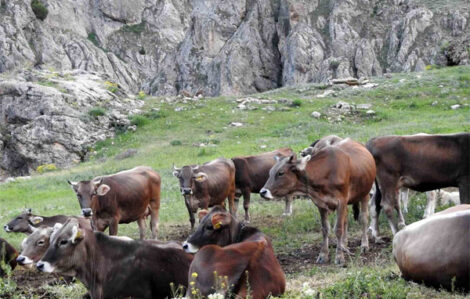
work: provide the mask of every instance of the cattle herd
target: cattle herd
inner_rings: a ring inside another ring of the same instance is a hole
[[[365,145],[348,138],[328,136],[314,142],[297,156],[291,149],[285,148],[262,154],[228,159],[220,158],[201,165],[173,166],[173,175],[179,180],[180,190],[188,210],[192,233],[184,243],[157,241],[161,183],[160,175],[148,167],[141,166],[114,174],[77,182],[68,181],[77,196],[83,216],[38,216],[27,210],[4,226],[5,231],[27,234],[19,253],[2,238],[0,244],[6,264],[13,268],[18,264],[79,279],[86,287],[91,298],[119,298],[123,297],[164,298],[175,296],[175,290],[184,290],[187,298],[200,298],[216,292],[232,297],[264,298],[284,294],[286,282],[284,273],[276,257],[270,239],[258,229],[249,225],[250,193],[259,193],[264,199],[285,198],[285,216],[292,214],[292,201],[295,196],[309,197],[320,211],[323,240],[317,263],[328,263],[330,258],[328,239],[330,229],[328,215],[336,210],[335,234],[337,239],[334,263],[345,264],[344,253],[348,253],[348,205],[352,205],[355,218],[361,221],[361,250],[365,253],[369,249],[368,229],[376,242],[383,242],[379,233],[378,216],[383,209],[393,234],[393,256],[404,278],[437,287],[470,291],[470,133],[443,135],[386,136],[373,138]],[[399,200],[399,192],[409,189],[423,193],[447,187],[457,187],[459,191],[453,200],[461,204],[435,214],[427,209],[425,219],[406,226],[401,207],[406,200]],[[138,221],[140,240],[117,236],[118,224]],[[244,220],[237,220],[238,201],[243,194]],[[145,240],[145,221],[149,216],[152,239]],[[371,214],[371,224],[368,228],[369,209]],[[101,233],[109,227],[109,236]],[[196,215],[200,223],[195,227]],[[228,211],[224,207],[228,199]]]

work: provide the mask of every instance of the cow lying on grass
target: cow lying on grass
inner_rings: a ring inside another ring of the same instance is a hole
[[[57,215],[49,217],[32,214],[32,210],[28,208],[28,210],[14,218],[9,223],[4,226],[4,230],[7,232],[19,232],[27,234],[31,234],[36,227],[43,226],[53,227],[57,223],[64,223],[68,218],[68,216],[62,215]]]
[[[37,263],[37,267],[40,271],[49,272],[55,272],[75,276],[86,286],[92,298],[115,298],[119,297],[164,298],[172,296],[172,292],[170,284],[187,286],[188,269],[193,257],[180,249],[169,246],[161,246],[152,242],[142,241],[135,241],[129,238],[108,236],[102,233],[80,228],[77,219],[70,219],[56,232],[51,237],[50,245],[42,259]]]
[[[301,195],[310,197],[319,209],[322,223],[323,241],[322,248],[317,260],[318,264],[328,262],[329,258],[328,240],[329,228],[328,213],[337,209],[336,234],[337,238],[336,263],[340,264],[344,263],[344,252],[349,252],[347,245],[347,205],[360,203],[361,207],[362,237],[361,246],[363,251],[368,250],[367,226],[369,193],[374,181],[376,169],[373,157],[363,145],[348,138],[325,146],[317,151],[312,156],[308,155],[298,161],[295,155],[280,159],[270,171],[270,176],[260,193],[263,198],[270,199],[274,196]],[[331,135],[324,139],[331,140]],[[324,142],[320,139],[319,144]]]
[[[190,284],[186,295],[191,298],[199,298],[215,292],[222,292],[228,297],[244,298],[248,296],[254,299],[265,298],[270,295],[275,296],[283,294],[285,289],[285,276],[275,256],[271,241],[260,231],[254,227],[246,226],[238,221],[221,207],[215,207],[209,212],[203,210],[199,213],[200,223],[197,229],[188,239],[183,246],[187,252],[197,253],[191,265],[189,278]]]
[[[0,238],[0,278],[4,276],[5,274],[5,270],[1,267],[2,262],[6,265],[10,266],[11,270],[14,270],[16,266],[16,258],[18,254],[14,247],[10,245],[7,241],[2,238]]]
[[[140,238],[144,240],[145,234],[145,219],[150,213],[150,226],[153,239],[157,239],[159,210],[160,206],[160,195],[161,179],[159,174],[154,171],[149,167],[144,166],[140,166],[129,170],[119,172],[111,175],[99,177],[90,181],[68,182],[72,187],[76,194],[84,216],[92,216],[92,225],[94,229],[102,232],[109,226],[109,235],[118,235],[118,223],[128,223],[137,221],[139,226]]]
[[[470,235],[469,231],[470,225],[470,205],[461,205],[453,207],[417,222],[410,224],[396,234],[393,241],[393,255],[405,279],[409,279],[436,287],[443,287],[449,289],[457,289],[470,290]]]
[[[41,259],[45,253],[50,244],[50,238],[54,230],[58,230],[61,226],[60,222],[53,227],[46,226],[44,225],[37,228],[33,228],[33,233],[23,240],[21,246],[21,250],[20,254],[17,259],[18,264],[27,267],[31,267]],[[90,220],[80,217],[70,217],[78,220],[80,228],[91,230]]]

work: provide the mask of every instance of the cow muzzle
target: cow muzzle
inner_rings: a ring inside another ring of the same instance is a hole
[[[274,198],[271,193],[269,189],[264,188],[263,187],[260,191],[261,198],[262,197],[266,199],[272,199]]]
[[[191,188],[181,188],[181,191],[182,195],[192,195],[193,193],[193,192]]]
[[[199,248],[190,243],[186,241],[183,244],[183,249],[188,253],[196,253],[199,249]]]
[[[45,262],[39,261],[36,266],[37,269],[42,272],[52,273],[54,271],[54,267],[48,262]]]
[[[85,217],[90,217],[94,214],[93,213],[91,208],[86,208],[82,209],[82,215]]]
[[[33,264],[33,259],[32,261],[29,257],[21,255],[20,254],[16,260],[18,264],[22,265],[23,266],[29,266]]]
[[[11,232],[11,230],[9,226],[8,225],[4,225],[4,230],[7,232]]]

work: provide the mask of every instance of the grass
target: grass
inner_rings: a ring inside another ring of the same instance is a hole
[[[390,134],[437,133],[470,132],[470,118],[470,102],[470,67],[454,67],[426,71],[422,73],[396,74],[390,79],[373,77],[372,81],[380,85],[375,89],[349,88],[337,91],[335,97],[318,98],[314,95],[324,93],[325,85],[309,84],[275,90],[252,96],[272,100],[287,99],[300,105],[287,111],[263,111],[264,104],[253,104],[258,110],[239,111],[233,97],[210,98],[187,103],[168,103],[161,98],[146,97],[143,118],[132,118],[138,126],[138,131],[118,134],[115,138],[98,143],[93,148],[97,153],[91,160],[69,169],[33,175],[30,180],[19,180],[0,186],[0,224],[4,224],[27,207],[41,215],[67,214],[76,216],[80,211],[76,197],[67,182],[88,179],[141,165],[151,165],[162,177],[162,199],[159,238],[168,240],[189,232],[188,215],[179,191],[178,181],[172,176],[172,167],[205,162],[215,158],[254,154],[287,146],[297,152],[322,136],[333,134],[350,137],[365,143],[371,137]],[[380,257],[363,266],[360,256],[354,256],[345,268],[314,265],[309,256],[310,263],[288,275],[288,289],[285,298],[306,298],[302,291],[302,283],[308,282],[316,293],[321,293],[323,298],[346,298],[358,296],[388,298],[445,298],[453,294],[442,292],[402,280],[391,256],[391,243],[380,250]],[[281,218],[284,203],[263,201],[253,194],[250,209],[253,218],[252,222],[271,237],[277,254],[288,255],[307,246],[319,246],[321,235],[318,211],[309,200],[295,200],[292,218]],[[315,120],[310,115],[314,110],[328,116],[331,112],[331,106],[339,101],[358,104],[371,103],[376,116],[369,116],[362,113],[346,115],[341,122],[329,121],[327,117]],[[406,220],[409,223],[421,219],[425,204],[424,194],[412,197]],[[74,285],[53,288],[70,298],[77,298],[84,288]],[[119,225],[119,234],[138,238],[137,224]],[[18,248],[24,236],[19,234],[7,234],[1,230],[0,235]],[[129,148],[139,149],[137,155],[117,162],[113,157]],[[350,234],[357,237],[360,231],[359,224],[351,219]],[[391,233],[382,214],[381,229],[389,238]],[[243,127],[229,127],[230,122],[242,122]],[[449,109],[453,104],[461,104],[462,108],[455,110]],[[182,111],[175,112],[175,107],[185,107]],[[286,105],[279,102],[276,108]],[[335,252],[332,244],[329,252]],[[207,146],[195,147],[202,143]]]
[[[91,108],[88,112],[88,116],[89,115],[92,117],[97,118],[99,116],[104,116],[106,114],[106,110],[104,108],[100,107],[93,107],[95,108]]]
[[[145,29],[145,22],[141,22],[141,23],[133,25],[124,25],[121,30],[124,32],[128,32],[136,34],[138,34],[142,33]]]

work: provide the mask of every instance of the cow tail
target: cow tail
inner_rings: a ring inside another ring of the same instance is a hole
[[[359,205],[360,204],[355,203],[357,204],[353,204],[353,210],[354,220],[357,221],[358,221],[360,212]]]
[[[380,213],[381,207],[381,202],[382,196],[377,179],[375,179],[376,191],[373,196],[372,200],[376,201],[375,202],[375,206],[377,215],[381,214]]]

